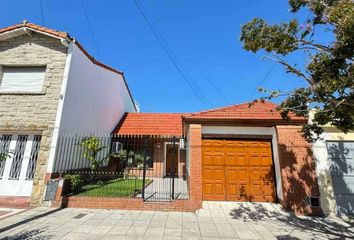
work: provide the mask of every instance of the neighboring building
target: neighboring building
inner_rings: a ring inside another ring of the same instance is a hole
[[[287,209],[299,214],[309,215],[322,213],[318,203],[319,193],[315,167],[310,146],[301,135],[301,128],[308,120],[291,114],[289,120],[283,120],[277,109],[277,105],[269,102],[257,102],[240,104],[192,114],[167,114],[129,113],[121,121],[116,131],[120,134],[143,135],[167,134],[177,137],[182,136],[186,141],[186,162],[175,161],[175,166],[182,164],[186,176],[189,193],[188,200],[182,205],[180,200],[172,203],[171,208],[183,209],[188,210],[201,208],[203,201],[279,202]],[[168,161],[166,148],[160,151],[162,157],[156,158],[148,171],[157,172],[165,178],[168,174],[167,168],[171,165]]]
[[[44,193],[46,182],[46,174],[52,170],[58,136],[69,133],[111,133],[125,112],[136,112],[136,108],[125,79],[123,73],[97,61],[73,38],[67,33],[49,29],[30,23],[25,22],[6,28],[0,29],[0,150],[11,150],[15,152],[13,156],[0,163],[0,206],[26,206],[30,203],[36,205],[41,204]]]
[[[324,128],[324,133],[320,136],[321,138],[313,144],[313,150],[316,161],[317,174],[319,185],[321,206],[325,214],[330,215],[354,215],[354,132],[349,132],[346,134],[342,132],[333,126],[327,125]]]

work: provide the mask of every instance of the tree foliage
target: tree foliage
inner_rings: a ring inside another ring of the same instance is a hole
[[[110,157],[109,155],[102,157],[100,156],[100,152],[107,148],[107,146],[102,145],[102,141],[97,137],[90,137],[85,139],[79,144],[83,149],[83,157],[89,161],[91,165],[91,168],[90,166],[92,172],[96,172],[104,161],[108,159]]]
[[[144,155],[142,154],[136,153],[133,151],[129,151],[122,149],[124,150],[119,150],[118,153],[114,154],[113,156],[117,158],[123,164],[124,168],[124,173],[123,171],[124,177],[124,178],[128,178],[131,170],[134,168],[139,169],[139,170],[143,169],[144,163]],[[151,160],[150,156],[146,156],[147,161]]]
[[[285,68],[287,72],[305,80],[307,85],[290,92],[273,91],[260,89],[267,94],[265,98],[269,99],[285,95],[285,100],[280,104],[279,109],[285,119],[290,110],[300,116],[309,117],[312,108],[315,108],[313,121],[303,126],[303,134],[309,142],[315,139],[323,132],[322,125],[331,124],[344,132],[354,130],[354,69],[353,65],[354,55],[354,0],[289,0],[290,11],[295,14],[302,8],[306,8],[310,11],[310,15],[304,22],[294,19],[290,21],[273,25],[260,18],[255,18],[242,27],[241,40],[246,50],[254,52],[264,50],[269,54],[268,58],[275,60]],[[299,51],[307,53],[308,59],[304,59],[305,68],[290,64],[286,57]],[[333,41],[324,44],[319,35],[323,31],[333,36]]]

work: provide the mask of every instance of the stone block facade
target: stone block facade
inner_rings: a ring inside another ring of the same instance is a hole
[[[286,209],[290,210],[299,215],[317,215],[321,213],[321,209],[318,207],[311,207],[310,208],[306,198],[310,196],[315,197],[319,197],[319,190],[317,180],[315,163],[311,149],[311,145],[302,137],[301,130],[301,126],[277,126],[278,147],[283,191],[283,199],[281,203]]]
[[[37,93],[0,93],[0,132],[40,132],[42,136],[39,155],[38,157],[31,200],[31,205],[40,205],[45,187],[45,178],[50,146],[56,117],[63,77],[67,53],[67,49],[58,39],[33,32],[29,35],[25,34],[0,42],[0,77],[2,70],[2,66],[46,66],[45,78],[42,91]]]

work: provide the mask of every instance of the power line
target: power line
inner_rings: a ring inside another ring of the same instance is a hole
[[[42,25],[45,26],[45,21],[44,16],[43,5],[42,0],[39,0],[40,10],[41,17]]]
[[[194,82],[193,80],[180,62],[174,53],[168,45],[161,34],[158,30],[153,23],[151,19],[148,15],[146,11],[139,1],[140,0],[134,0],[135,3],[139,11],[150,28],[159,42],[163,49],[166,53],[174,65],[190,88],[192,89],[195,94],[200,100],[202,102],[207,106],[215,107],[207,100],[207,98],[206,97]]]
[[[277,62],[274,62],[273,64],[263,78],[259,83],[258,86],[260,87],[267,79],[272,72],[275,67],[277,64]],[[256,88],[250,97],[250,98],[252,101],[254,96],[257,92],[257,89]]]
[[[203,71],[199,69],[199,70],[207,81],[215,90],[218,94],[224,101],[227,105],[231,105],[230,101],[228,99],[222,92],[219,88],[214,82],[211,78],[209,78],[207,74]]]
[[[94,46],[99,57],[101,57],[101,53],[96,40],[92,26],[88,15],[87,10],[83,1],[81,0],[80,1],[80,2],[85,18],[88,25],[92,40],[94,44]]]

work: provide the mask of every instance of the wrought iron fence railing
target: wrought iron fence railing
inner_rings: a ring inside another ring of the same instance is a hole
[[[170,201],[173,199],[185,199],[189,197],[189,192],[187,183],[188,179],[186,168],[186,152],[180,144],[179,138],[172,136],[156,136],[122,135],[111,134],[109,135],[65,135],[59,136],[53,169],[53,176],[64,178],[64,195],[107,197],[119,197],[142,198],[146,201]]]

